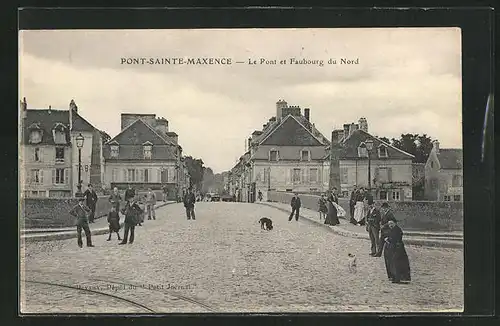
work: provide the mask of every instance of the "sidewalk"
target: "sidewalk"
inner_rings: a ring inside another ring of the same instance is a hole
[[[66,228],[35,229],[29,229],[21,230],[21,240],[30,241],[40,241],[61,240],[73,238],[77,238],[76,227],[68,227]],[[107,219],[104,215],[103,217],[96,218],[94,223],[89,224],[90,229],[92,235],[100,235],[109,233],[109,228]],[[163,207],[170,204],[177,203],[174,201],[169,201],[165,202],[160,202],[156,205],[156,209]],[[123,227],[123,222],[119,224]],[[123,220],[122,216],[120,220]]]
[[[404,235],[403,237],[405,244],[423,246],[462,249],[463,247],[463,234],[459,232],[450,232],[404,231]],[[369,236],[365,229],[365,226],[361,226],[353,225],[343,218],[339,218],[340,225],[334,226],[324,225],[324,220],[320,221],[318,212],[305,208],[300,208],[300,216],[311,222],[316,223],[323,227],[328,229],[333,232],[343,236],[365,239],[369,240]],[[258,204],[270,206],[280,210],[289,214],[291,211],[289,205],[284,203],[270,202],[258,202]]]

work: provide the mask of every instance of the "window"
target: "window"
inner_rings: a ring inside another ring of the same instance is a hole
[[[380,191],[379,195],[379,199],[382,200],[388,200],[388,192],[386,191]]]
[[[456,201],[461,201],[461,195],[454,195],[453,200]]]
[[[42,138],[41,131],[39,130],[32,130],[30,134],[30,142],[34,144],[37,144],[41,142]]]
[[[393,191],[392,194],[392,199],[398,201],[396,200],[400,200],[400,192],[398,191]]]
[[[453,175],[452,180],[452,187],[462,187],[462,176],[460,175]]]
[[[295,168],[294,170],[293,168],[292,181],[294,183],[300,183],[301,177],[301,169],[297,168]]]
[[[444,201],[451,201],[451,196],[447,195],[444,196]]]
[[[111,145],[111,157],[116,158],[118,157],[119,153],[119,146],[117,145]]]
[[[31,183],[39,184],[43,184],[43,171],[38,169],[34,169],[30,171],[31,176],[30,174]]]
[[[274,150],[271,150],[269,153],[269,160],[272,161],[278,161],[278,151]]]
[[[341,183],[347,184],[348,182],[348,168],[344,167],[340,169],[341,175]]]
[[[388,167],[378,167],[376,171],[376,178],[381,182],[391,182],[392,180],[392,168]]]
[[[143,144],[143,148],[144,158],[147,159],[151,159],[152,157],[152,143],[148,142],[147,142]]]
[[[64,156],[65,148],[63,147],[56,147],[56,153],[55,162],[58,163],[63,163],[64,161]]]
[[[438,188],[438,184],[437,179],[431,179],[431,189],[435,190],[436,189]]]
[[[387,150],[386,146],[382,145],[378,147],[378,154],[379,158],[387,158],[388,156]]]
[[[136,176],[135,169],[128,169],[127,172],[127,181],[130,182],[135,182],[136,180]]]
[[[363,143],[362,142],[358,148],[358,157],[368,157],[368,152],[365,144]]]
[[[41,160],[41,153],[40,148],[34,148],[34,161],[36,162],[40,162]]]
[[[310,159],[310,152],[307,150],[302,150],[301,153],[301,160],[304,161],[309,161]]]
[[[57,144],[65,144],[66,142],[66,136],[65,132],[64,132],[60,130],[54,130],[54,142]]]
[[[150,176],[149,169],[145,169],[144,172],[144,182],[150,182]]]
[[[62,169],[57,169],[53,170],[53,184],[66,184],[66,182],[68,175],[65,170],[65,169],[60,168]]]
[[[310,171],[309,178],[311,183],[315,183],[318,182],[318,169],[316,168],[311,168]]]
[[[117,174],[118,173],[117,169],[112,169],[112,182],[114,182],[118,181]]]

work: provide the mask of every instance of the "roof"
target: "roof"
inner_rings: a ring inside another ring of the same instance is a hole
[[[324,146],[323,139],[319,139],[296,117],[292,115],[289,115],[283,119],[280,124],[275,127],[264,137],[259,137],[259,145],[291,146]],[[292,137],[289,135],[295,135]]]
[[[110,152],[110,148],[109,144],[103,147],[103,156],[107,162],[111,162],[115,161],[117,162],[125,160],[136,160],[155,161],[159,160],[163,161],[168,160],[176,160],[176,151],[175,146],[170,145],[153,145],[152,150],[152,158],[145,160],[144,157],[143,147],[141,144],[135,145],[120,145],[119,150],[119,154],[117,158],[112,158]]]
[[[53,138],[52,129],[59,124],[63,124],[66,128],[66,135],[67,145],[70,145],[69,124],[69,111],[50,109],[52,110],[44,109],[30,109],[26,111],[26,117],[23,122],[23,131],[24,135],[23,140],[23,144],[30,144],[29,139],[31,128],[39,128],[42,132],[42,137],[41,142],[36,145],[56,145]]]
[[[145,122],[141,119],[138,119],[125,128],[117,135],[111,139],[108,143],[115,141],[122,145],[140,145],[145,142],[148,141],[152,142],[154,146],[155,145],[167,144],[174,145],[170,140],[160,134]]]
[[[395,147],[388,143],[384,142],[378,138],[360,129],[359,129],[352,132],[346,139],[342,141],[341,145],[341,151],[339,155],[339,159],[358,159],[358,148],[361,143],[369,139],[373,140],[373,146],[374,150],[383,144],[387,149],[387,159],[403,159],[412,160],[414,157],[414,155],[401,150]]]
[[[323,160],[326,154],[324,146],[299,147],[297,146],[281,146],[276,148],[279,152],[279,161],[296,161],[300,160],[301,156],[301,149],[309,150],[310,154],[311,160]],[[261,145],[255,152],[252,157],[252,159],[257,160],[269,160],[269,152],[274,146],[268,146],[262,147]]]
[[[439,151],[437,155],[440,165],[441,169],[462,169],[463,167],[463,150],[461,149],[439,149]]]

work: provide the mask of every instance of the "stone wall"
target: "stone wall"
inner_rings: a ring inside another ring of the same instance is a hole
[[[463,205],[459,202],[410,201],[395,201],[389,203],[401,227],[409,231],[463,231]],[[268,196],[268,201],[285,203],[289,204],[293,193],[269,191]],[[303,207],[317,211],[319,196],[315,195],[303,194],[298,196],[300,196]],[[349,219],[349,200],[346,198],[340,198],[339,203],[346,211]],[[381,207],[382,201],[375,201],[377,207]]]

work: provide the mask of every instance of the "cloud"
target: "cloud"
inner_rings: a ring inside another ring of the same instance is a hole
[[[20,39],[20,93],[27,98],[29,107],[67,108],[70,100],[74,98],[82,114],[95,125],[113,135],[119,133],[121,112],[154,113],[168,119],[171,130],[179,133],[179,141],[186,153],[200,158],[217,173],[234,166],[234,159],[243,153],[245,139],[275,114],[275,101],[285,99],[291,105],[311,108],[311,119],[328,138],[332,128],[366,117],[371,131],[381,136],[394,137],[406,132],[425,133],[440,140],[442,147],[461,147],[461,110],[460,31],[456,29],[399,29],[232,30],[78,31],[22,31]],[[197,67],[158,65],[152,66],[120,65],[120,57],[170,57],[222,56],[244,61],[263,58],[288,61],[286,65],[246,65]],[[291,57],[325,61],[325,65],[289,65]],[[344,58],[359,59],[359,65],[327,65],[329,58]]]

